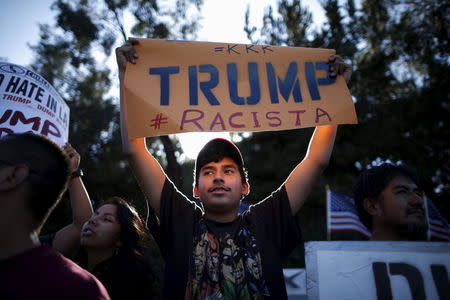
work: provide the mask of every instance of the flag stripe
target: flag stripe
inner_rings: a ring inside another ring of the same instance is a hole
[[[329,233],[336,232],[342,232],[349,231],[358,232],[370,238],[371,234],[369,231],[361,222],[357,213],[353,199],[345,195],[337,193],[327,189],[327,229]],[[426,204],[427,217],[429,225],[429,237],[432,239],[437,239],[446,241],[450,241],[450,227],[446,219],[443,218],[436,206],[428,199],[424,197]]]
[[[426,205],[428,217],[429,227],[429,235],[430,239],[436,239],[446,241],[450,241],[450,227],[447,221],[441,214],[436,206],[432,202],[429,198],[425,196],[424,199],[426,201]]]
[[[448,229],[440,227],[436,227],[436,226],[430,224],[430,231],[440,232],[441,233],[445,234],[450,235],[450,233]]]
[[[346,228],[344,228],[337,230],[333,230],[332,233],[346,232],[350,232],[362,234],[368,238],[372,237],[370,236],[372,235],[368,232],[369,233],[365,234],[358,228],[344,227]]]
[[[357,224],[353,223],[338,223],[332,222],[333,231],[340,231],[343,229],[347,228],[351,228],[357,230],[367,236],[371,236],[370,232],[365,228]]]
[[[362,234],[367,237],[371,237],[371,233],[367,229],[361,222],[357,214],[353,199],[349,197],[332,191],[328,189],[327,192],[327,216],[328,232],[356,232]]]
[[[429,224],[430,222],[430,226],[431,225],[435,227],[443,228],[444,229],[448,229],[448,227],[444,225],[440,222],[438,222],[430,220]]]
[[[450,241],[450,235],[444,235],[434,232],[432,232],[431,235],[432,238],[437,238],[441,240]]]

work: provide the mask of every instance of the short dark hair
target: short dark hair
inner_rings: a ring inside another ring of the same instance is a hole
[[[417,185],[419,185],[418,175],[409,167],[405,165],[396,165],[389,163],[385,163],[379,166],[373,167],[361,173],[357,179],[353,187],[353,196],[355,203],[361,222],[370,230],[372,230],[372,215],[369,214],[364,207],[364,199],[369,198],[379,201],[381,193],[395,177],[402,176],[408,178]]]
[[[67,156],[58,145],[45,136],[28,132],[26,133],[14,133],[0,138],[0,157],[3,163],[14,165],[17,164],[24,164],[28,166],[29,170],[29,174],[27,178],[28,190],[27,194],[28,205],[33,216],[37,224],[36,228],[40,228],[43,224],[60,199],[67,187],[69,176],[69,160]]]
[[[194,174],[194,186],[198,186],[198,182],[201,168],[207,164],[211,162],[218,162],[225,158],[229,158],[233,160],[237,165],[241,176],[241,180],[243,184],[248,183],[248,174],[245,168],[243,159],[241,154],[239,150],[235,144],[228,140],[221,138],[216,138],[208,142],[201,150],[198,155],[195,163]]]

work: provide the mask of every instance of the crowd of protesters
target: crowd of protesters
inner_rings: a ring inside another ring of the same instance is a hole
[[[138,63],[137,40],[130,40],[116,50],[121,92],[121,121],[123,149],[146,200],[159,219],[160,235],[157,240],[165,262],[164,282],[159,282],[149,254],[150,234],[145,223],[134,207],[119,197],[111,197],[93,209],[89,195],[83,183],[79,155],[69,143],[61,148],[45,137],[29,133],[9,135],[0,139],[0,228],[2,235],[0,255],[0,298],[9,299],[173,299],[287,299],[282,268],[285,259],[302,240],[301,232],[294,216],[303,206],[315,184],[330,160],[337,129],[336,125],[318,126],[312,135],[306,154],[279,188],[243,213],[238,213],[240,201],[251,192],[247,172],[240,150],[230,140],[214,139],[207,143],[199,153],[195,163],[193,193],[201,205],[180,193],[148,150],[144,138],[127,138],[127,100],[124,93],[124,75],[127,65]],[[420,240],[426,238],[426,224],[423,201],[416,175],[406,168],[390,165],[384,165],[361,174],[355,185],[354,198],[362,220],[372,232],[374,240]],[[38,238],[39,232],[48,216],[68,188],[73,216],[72,223],[50,236]],[[349,82],[352,70],[338,55],[329,58],[330,77],[343,76]]]

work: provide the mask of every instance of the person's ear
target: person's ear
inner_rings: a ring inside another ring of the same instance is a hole
[[[17,164],[19,165],[8,166],[0,168],[0,190],[3,191],[10,190],[15,188],[24,182],[28,176],[29,172],[29,167],[24,164]]]
[[[371,215],[373,216],[377,216],[381,215],[382,211],[381,207],[380,202],[375,199],[371,198],[365,198],[363,202],[365,210]]]
[[[198,187],[196,184],[193,189],[193,196],[198,199],[199,197],[199,192]]]
[[[241,195],[246,196],[249,194],[250,190],[250,184],[246,182],[247,183],[242,184],[242,188]]]

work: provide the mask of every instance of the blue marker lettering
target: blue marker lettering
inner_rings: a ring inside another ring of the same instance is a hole
[[[318,85],[327,85],[334,84],[337,80],[334,78],[329,78],[329,67],[328,63],[324,62],[316,62],[314,70],[313,62],[305,62],[305,70],[308,87],[312,100],[319,100],[321,99],[318,87]],[[327,75],[325,78],[316,78],[315,70],[325,70]]]
[[[297,75],[298,70],[297,63],[291,62],[290,64],[284,80],[278,77],[278,87],[281,94],[287,103],[290,95],[292,93],[295,102],[302,102],[302,98],[299,81]],[[279,103],[276,75],[273,65],[270,63],[266,63],[266,67],[268,83],[270,97],[272,103]]]
[[[257,63],[251,62],[248,65],[248,74],[250,85],[250,96],[246,98],[238,96],[238,86],[237,88],[238,77],[236,63],[227,64],[227,70],[229,91],[229,95],[231,100],[234,104],[241,105],[253,105],[258,103],[261,97],[259,79]]]
[[[314,66],[312,62],[305,62],[305,70],[307,83],[310,94],[312,100],[320,100],[320,95],[318,89],[317,82],[316,82]]]
[[[161,79],[160,88],[161,92],[160,99],[160,105],[165,105],[165,106],[169,105],[170,93],[170,75],[179,73],[179,67],[161,67],[159,68],[150,68],[149,70],[149,74],[152,75],[160,75],[160,81]]]
[[[329,67],[330,67],[328,63],[323,61],[321,62],[316,62],[316,66],[315,64],[316,70],[325,70],[326,72],[326,77],[324,78],[319,78],[317,79],[318,85],[328,85],[333,84],[336,82],[336,78],[332,78],[329,76],[330,72],[329,71]]]
[[[210,73],[210,80],[205,82],[200,82],[200,88],[202,92],[208,101],[211,105],[220,105],[220,104],[218,100],[212,92],[211,90],[217,86],[219,82],[219,73],[216,67],[210,64],[206,64],[208,65],[200,65],[198,70],[202,73]]]
[[[189,102],[191,106],[196,105],[198,105],[198,84],[197,71],[197,67],[195,66],[189,66],[188,70],[189,84]]]

